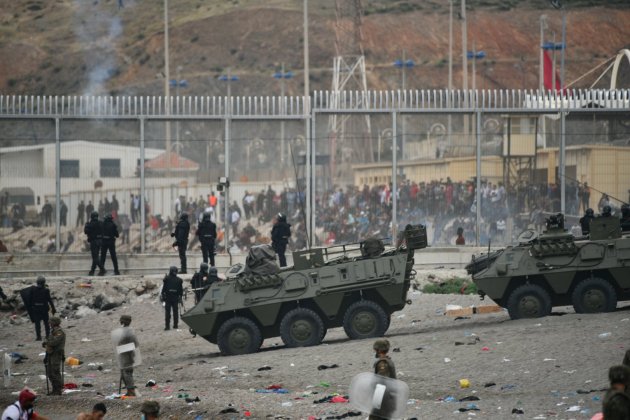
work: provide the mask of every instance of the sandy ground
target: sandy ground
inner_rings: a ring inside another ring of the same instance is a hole
[[[187,330],[163,331],[163,311],[154,291],[129,300],[121,307],[76,319],[70,318],[61,323],[67,334],[66,354],[84,361],[79,367],[66,367],[66,383],[77,383],[79,391],[59,397],[40,396],[37,404],[38,410],[54,419],[74,419],[78,413],[101,401],[106,402],[110,419],[139,418],[139,405],[145,398],[157,399],[163,408],[164,418],[240,419],[248,418],[334,418],[356,410],[349,403],[314,403],[334,393],[346,395],[352,378],[358,373],[370,371],[373,361],[372,340],[350,341],[341,328],[330,330],[321,346],[293,349],[285,348],[279,338],[265,340],[262,351],[251,355],[222,357],[215,346],[198,337],[194,339]],[[443,314],[446,304],[475,305],[480,304],[478,296],[430,295],[414,292],[409,294],[414,303],[394,315],[387,336],[395,350],[391,352],[400,377],[411,389],[405,418],[486,418],[493,419],[516,418],[589,418],[601,408],[602,389],[607,386],[607,368],[620,363],[630,343],[630,303],[621,304],[615,313],[577,316],[571,308],[556,308],[553,315],[542,319],[511,321],[505,312],[456,320]],[[23,353],[29,359],[13,367],[16,373],[9,388],[0,388],[0,406],[5,407],[17,398],[13,394],[26,384],[44,395],[46,390],[40,343],[34,341],[34,327],[28,320],[18,325],[8,322],[9,313],[0,314],[0,350]],[[141,347],[143,363],[134,373],[141,396],[125,400],[105,400],[117,390],[119,375],[109,334],[123,313],[131,314]],[[77,283],[55,279],[48,282],[55,295],[76,287]],[[280,384],[290,392],[283,394],[255,392],[274,384]],[[2,281],[6,293],[25,286],[16,282]],[[477,401],[445,402],[450,396],[457,400],[470,396],[479,397]],[[464,378],[470,381],[470,388],[461,390],[457,381]],[[238,413],[218,414],[231,404]],[[102,363],[103,371],[92,370],[89,363]],[[192,398],[199,397],[200,402],[185,403],[184,394]],[[145,388],[147,380],[155,380],[157,387]],[[334,364],[339,367],[319,370],[317,366]],[[460,408],[476,408],[480,411],[458,412]],[[513,409],[523,410],[523,415],[511,414]],[[185,305],[192,305],[192,295]],[[272,369],[259,371],[265,365]],[[602,339],[601,333],[611,333]]]

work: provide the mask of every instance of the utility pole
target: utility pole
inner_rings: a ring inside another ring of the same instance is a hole
[[[171,134],[170,119],[168,118],[170,115],[170,78],[169,55],[169,33],[168,10],[168,0],[164,0],[164,49],[165,71],[165,113],[167,117],[165,124],[166,152],[166,171],[167,177],[170,177],[170,167],[171,161],[170,157],[171,145]],[[142,200],[144,204],[144,196]]]
[[[461,17],[462,23],[461,27],[462,31],[462,59],[463,65],[462,70],[463,84],[463,88],[464,94],[468,94],[468,80],[467,57],[468,52],[467,49],[467,32],[466,9],[466,0],[461,0]],[[464,127],[463,129],[464,141],[467,142],[467,137],[469,133],[469,115],[463,115],[463,119]]]
[[[545,89],[544,84],[544,51],[543,47],[544,43],[544,33],[546,22],[546,15],[541,15],[540,20],[540,34],[539,57],[539,91],[541,96],[539,100],[544,101],[544,93]],[[543,141],[542,147],[546,149],[546,137],[545,118],[543,114],[539,118],[540,122],[539,125]]]
[[[449,60],[448,83],[447,107],[451,108],[451,101],[450,103],[451,94],[453,87],[453,0],[449,0]],[[448,147],[452,146],[452,139],[451,135],[452,127],[452,117],[450,111],[447,116],[447,125]]]

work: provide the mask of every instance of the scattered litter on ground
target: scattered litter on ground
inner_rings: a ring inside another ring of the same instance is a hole
[[[334,365],[319,365],[317,368],[317,370],[320,370],[331,369],[339,367],[337,364],[332,364]]]
[[[259,371],[265,371],[270,370],[273,368],[271,367],[266,365],[257,369]]]

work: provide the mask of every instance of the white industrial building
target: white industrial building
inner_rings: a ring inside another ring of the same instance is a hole
[[[140,147],[135,147],[83,141],[68,141],[60,143],[60,155],[61,195],[69,209],[69,219],[74,220],[76,216],[76,208],[80,200],[91,201],[96,207],[100,199],[116,195],[121,207],[121,212],[127,212],[130,194],[139,194],[140,188],[139,166],[140,162]],[[0,189],[29,188],[33,191],[34,204],[39,212],[46,199],[54,205],[56,174],[56,159],[55,142],[41,145],[8,147],[0,148]],[[145,184],[147,189],[147,199],[153,202],[155,212],[169,213],[171,197],[181,193],[179,189],[196,184],[196,169],[183,172],[173,169],[170,177],[147,176]],[[145,148],[145,161],[155,160],[160,161],[159,157],[166,152],[160,149]],[[156,195],[156,190],[166,190]]]

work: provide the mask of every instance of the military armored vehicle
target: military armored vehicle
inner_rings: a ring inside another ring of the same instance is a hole
[[[553,306],[572,305],[577,313],[609,312],[615,310],[618,300],[630,300],[630,236],[621,230],[620,221],[617,217],[598,217],[590,221],[590,235],[586,237],[575,237],[564,230],[563,214],[558,214],[547,219],[546,231],[539,235],[530,229],[519,236],[519,244],[473,258],[466,268],[477,287],[481,298],[488,296],[499,305],[507,309],[511,319],[543,317],[550,314]]]
[[[329,328],[343,326],[348,338],[355,339],[382,336],[389,327],[391,314],[407,305],[407,292],[414,277],[414,250],[427,247],[426,229],[423,225],[409,226],[404,230],[402,244],[392,249],[385,249],[381,241],[376,239],[367,240],[362,243],[312,249],[293,253],[293,267],[279,269],[275,263],[275,252],[267,245],[252,247],[244,265],[237,264],[228,270],[226,280],[214,283],[208,289],[198,304],[181,316],[182,320],[190,327],[191,332],[218,346],[222,354],[229,355],[258,352],[265,338],[280,336],[288,347],[312,346],[320,344]]]

